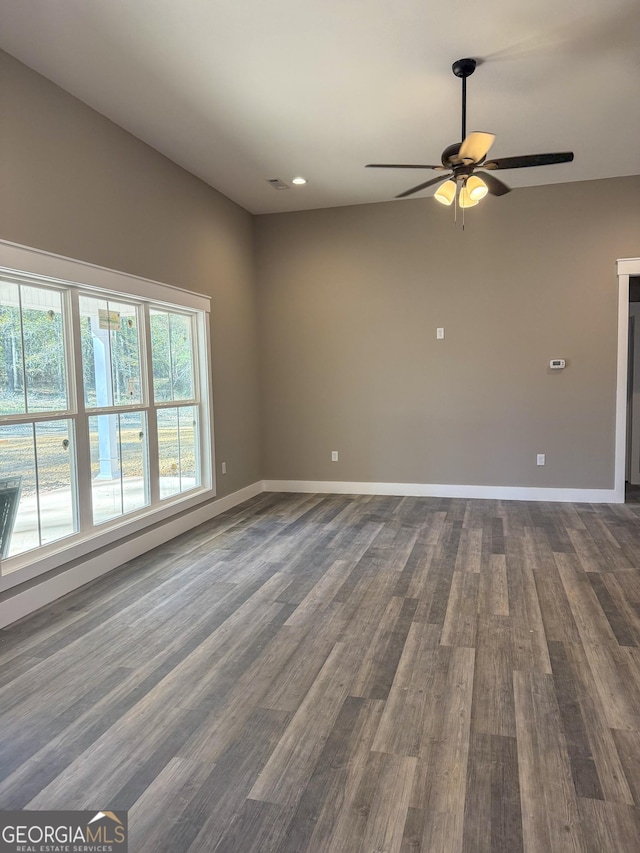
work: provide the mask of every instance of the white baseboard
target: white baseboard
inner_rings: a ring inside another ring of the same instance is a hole
[[[624,503],[624,496],[620,497],[615,490],[494,486],[400,483],[383,483],[327,481],[275,480],[264,480],[264,490],[272,492],[329,493],[337,494],[441,497],[532,501],[591,503]]]
[[[50,577],[32,581],[26,587],[18,587],[8,592],[0,603],[0,629],[123,564],[255,496],[265,491],[261,480],[229,495],[196,508],[155,528],[123,542],[94,556],[89,555],[83,560],[67,570],[63,570]]]

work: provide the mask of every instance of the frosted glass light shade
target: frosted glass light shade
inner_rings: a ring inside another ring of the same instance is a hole
[[[486,184],[482,179],[475,175],[471,175],[466,182],[466,190],[468,195],[471,200],[478,201],[486,196],[488,192],[488,188]]]
[[[442,184],[434,194],[434,198],[441,203],[447,205],[451,205],[456,195],[456,183],[452,180],[448,180]]]
[[[478,201],[470,197],[469,193],[466,187],[462,187],[460,191],[459,198],[459,204],[461,208],[467,208],[472,207],[478,204]]]

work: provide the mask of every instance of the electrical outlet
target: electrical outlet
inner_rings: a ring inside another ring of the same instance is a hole
[[[538,454],[537,455],[537,466],[545,466],[546,462],[546,456],[544,453],[540,453]]]
[[[333,462],[337,462],[339,457],[338,451],[336,450],[335,450],[331,452],[331,461]]]
[[[227,464],[226,462],[222,462],[221,465],[221,471],[223,475],[226,475],[227,471]]]
[[[444,339],[445,335],[445,331],[443,327],[438,327],[436,330],[436,336],[438,340]]]

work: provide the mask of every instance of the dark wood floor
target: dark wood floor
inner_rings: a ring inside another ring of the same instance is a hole
[[[0,808],[129,809],[132,853],[321,853],[409,853],[638,853],[640,844],[640,505],[604,506],[382,497],[263,495],[88,586],[2,632],[0,695],[3,781],[0,785]]]

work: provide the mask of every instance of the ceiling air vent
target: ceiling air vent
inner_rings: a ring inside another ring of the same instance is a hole
[[[274,189],[279,190],[286,190],[291,187],[278,178],[273,178],[271,179],[267,179],[267,183],[271,185]]]

